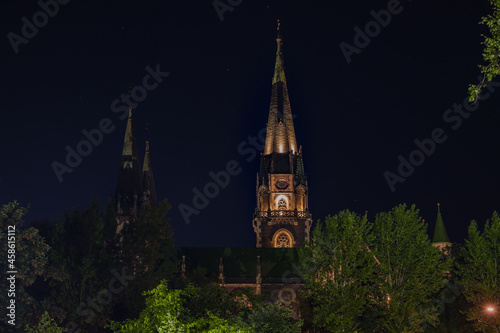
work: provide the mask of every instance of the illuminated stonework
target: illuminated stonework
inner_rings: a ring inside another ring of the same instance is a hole
[[[261,156],[260,167],[257,179],[257,206],[254,214],[253,225],[257,238],[257,247],[292,247],[303,246],[308,240],[312,221],[308,205],[308,186],[303,164],[302,149],[298,148],[295,135],[283,64],[281,38],[278,36],[275,70],[272,83],[272,91],[264,152]]]
[[[277,231],[273,237],[273,243],[274,247],[278,248],[283,247],[293,247],[293,243],[294,243],[292,234],[287,230],[286,229],[282,229],[282,230]]]

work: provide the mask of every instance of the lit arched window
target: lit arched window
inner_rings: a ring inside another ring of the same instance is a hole
[[[287,204],[285,199],[283,198],[281,198],[278,202],[278,209],[281,210],[286,210],[287,208]]]
[[[293,247],[293,238],[291,234],[287,231],[283,229],[275,233],[273,239],[274,247]]]
[[[280,210],[287,210],[289,205],[288,198],[284,195],[279,195],[275,200],[277,209]]]
[[[290,240],[289,236],[284,233],[281,233],[277,238],[276,243],[276,247],[291,247]]]

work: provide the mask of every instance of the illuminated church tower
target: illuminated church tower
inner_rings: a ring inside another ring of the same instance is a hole
[[[272,92],[264,151],[261,155],[260,169],[257,175],[257,205],[254,216],[253,225],[257,240],[257,247],[300,247],[308,240],[312,221],[308,206],[308,187],[302,159],[302,149],[297,146],[284,69],[281,38],[278,23],[277,50],[275,68],[272,84]]]

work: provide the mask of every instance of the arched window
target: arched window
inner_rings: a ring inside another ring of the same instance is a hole
[[[277,209],[280,210],[287,210],[288,208],[288,198],[284,195],[279,195],[275,200]]]
[[[291,243],[290,238],[287,234],[283,233],[281,233],[277,238],[276,243],[276,247],[291,247]]]
[[[293,247],[293,237],[290,233],[290,232],[284,229],[282,229],[275,233],[275,234],[273,238],[273,243],[274,247]]]
[[[281,210],[286,210],[287,208],[287,204],[285,199],[283,198],[281,198],[278,202],[278,209]]]

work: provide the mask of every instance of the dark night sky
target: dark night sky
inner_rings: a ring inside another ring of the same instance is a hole
[[[21,33],[23,15],[31,19],[41,9],[35,1],[4,0],[0,6],[2,34],[0,152],[0,204],[15,200],[32,205],[26,221],[55,220],[74,206],[87,207],[94,197],[104,201],[115,188],[126,122],[109,105],[123,93],[142,82],[149,64],[171,74],[136,107],[135,120],[141,163],[144,154],[145,124],[150,123],[151,155],[159,199],[167,197],[174,207],[170,213],[177,246],[256,246],[251,221],[255,203],[255,178],[259,161],[238,153],[238,146],[266,125],[275,55],[275,19],[281,19],[287,80],[298,143],[303,146],[305,167],[308,174],[310,208],[315,221],[345,208],[374,217],[375,213],[389,209],[401,202],[415,203],[433,230],[437,203],[441,201],[443,217],[452,241],[463,241],[471,218],[482,222],[500,208],[499,175],[500,92],[493,94],[455,130],[442,119],[446,110],[464,101],[468,84],[476,81],[482,51],[480,34],[487,30],[476,23],[488,12],[488,1],[401,1],[402,11],[347,64],[339,46],[341,42],[353,44],[355,26],[363,27],[373,19],[369,11],[386,9],[389,1],[243,1],[220,20],[210,1],[72,1],[59,7],[59,12],[15,53],[7,37],[8,32]],[[222,171],[230,160],[237,160],[243,170],[187,225],[178,210],[179,203],[192,205],[193,191],[211,181],[208,173]],[[443,128],[448,138],[392,193],[383,175],[385,171],[397,172],[399,154],[407,157],[417,147],[412,141],[427,139],[435,128]],[[85,138],[81,131],[97,128],[102,118],[109,118],[116,128],[69,174],[59,182],[50,164],[54,161],[64,163],[67,145],[74,148]]]

